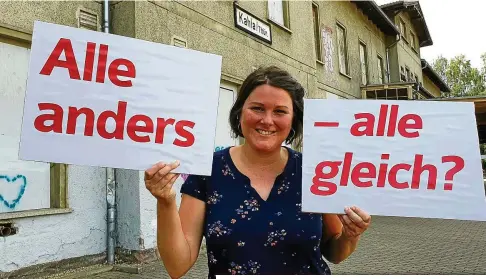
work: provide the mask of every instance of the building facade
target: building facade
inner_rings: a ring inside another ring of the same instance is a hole
[[[104,1],[90,1],[0,2],[0,113],[0,179],[0,196],[2,200],[0,207],[0,249],[4,252],[0,258],[0,274],[35,272],[36,268],[54,265],[60,261],[83,259],[84,263],[105,262],[108,230],[107,223],[107,203],[106,170],[102,168],[19,161],[17,157],[33,24],[37,20],[113,34],[217,54],[223,57],[216,137],[216,149],[238,144],[240,139],[231,138],[228,120],[229,110],[245,77],[259,66],[275,65],[286,69],[300,81],[306,90],[306,98],[353,99],[404,99],[409,100],[437,97],[448,88],[420,56],[420,48],[432,44],[425,22],[416,18],[419,13],[419,5],[411,7],[404,3],[379,7],[374,1],[261,1],[109,1],[108,30],[104,30]],[[116,170],[116,257],[140,261],[153,260],[155,256],[156,238],[156,202],[143,185],[143,173],[126,170]],[[7,178],[21,176],[13,186],[25,189],[21,192],[7,188]],[[180,178],[176,186],[180,187],[184,178]]]

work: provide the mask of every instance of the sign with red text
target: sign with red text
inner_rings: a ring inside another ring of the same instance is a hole
[[[389,101],[367,100],[305,100],[303,152],[303,161],[302,210],[306,212],[335,213],[343,213],[346,206],[355,205],[373,215],[473,220],[486,220],[486,203],[474,107],[473,103],[460,103],[433,101]]]
[[[211,174],[221,70],[221,56],[115,35],[35,21],[23,119],[19,157],[23,160],[29,160],[127,169],[144,170],[159,161],[171,162],[178,159],[181,163],[177,170],[184,173],[207,175]]]

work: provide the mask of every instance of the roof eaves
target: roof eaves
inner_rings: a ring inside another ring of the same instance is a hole
[[[375,23],[385,34],[394,36],[400,34],[398,29],[396,26],[378,5],[372,0],[357,0],[351,1],[359,7],[363,12],[365,14],[369,17],[371,21]]]
[[[442,79],[436,72],[432,67],[425,59],[421,59],[421,64],[423,69],[426,70],[425,73],[432,78],[433,82],[434,80],[438,86],[441,90],[441,91],[449,93],[451,90],[450,88]]]
[[[420,42],[420,47],[424,47],[433,45],[433,42],[420,5],[419,1],[406,1],[400,0],[402,1],[397,1],[385,4],[379,6],[385,13],[390,12],[394,12],[410,8],[413,8],[417,13],[419,15],[420,23],[423,24],[424,36]]]

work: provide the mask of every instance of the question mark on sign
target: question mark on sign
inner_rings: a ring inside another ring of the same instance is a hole
[[[454,177],[457,173],[463,169],[465,164],[463,159],[458,156],[454,156],[450,155],[452,156],[443,156],[442,159],[442,163],[448,163],[453,162],[454,166],[446,172],[445,176],[445,180],[447,181],[451,181],[452,182],[446,182],[444,185],[444,190],[452,190],[453,185],[452,181]]]

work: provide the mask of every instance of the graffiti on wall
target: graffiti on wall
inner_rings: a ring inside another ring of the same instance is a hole
[[[4,206],[10,209],[14,209],[20,201],[24,195],[27,185],[27,178],[23,175],[19,174],[15,176],[11,177],[7,175],[0,174],[0,203]]]
[[[225,146],[217,146],[215,149],[216,152],[222,150],[226,148]],[[186,181],[186,179],[187,179],[189,175],[187,174],[181,174],[180,177],[184,180],[182,181]]]
[[[322,30],[322,49],[323,53],[322,53],[324,65],[324,69],[331,74],[334,70],[333,65],[333,53],[334,51],[332,37],[332,29],[329,27],[324,27]]]

